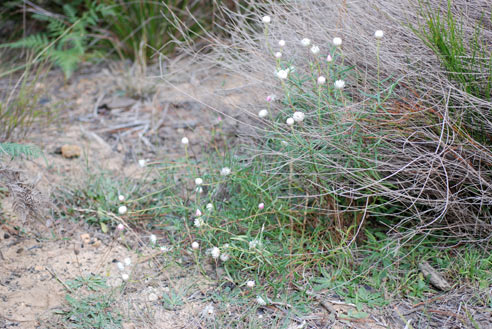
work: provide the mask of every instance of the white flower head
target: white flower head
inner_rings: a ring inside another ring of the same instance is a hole
[[[326,83],[326,78],[323,76],[319,76],[317,80],[317,83],[320,85],[322,85]]]
[[[264,203],[259,203],[258,208],[261,210],[263,210],[265,206]]]
[[[146,166],[146,160],[144,159],[139,159],[138,162],[139,166],[143,168],[144,167]]]
[[[258,115],[260,118],[264,118],[268,115],[268,111],[265,109],[259,111]]]
[[[255,285],[255,281],[251,280],[250,280],[246,282],[246,286],[249,288],[253,288]]]
[[[271,102],[275,100],[276,98],[276,97],[273,93],[272,95],[268,95],[266,98],[267,103],[268,102]]]
[[[187,137],[183,137],[181,140],[181,143],[184,145],[188,145],[189,143],[189,139]]]
[[[151,234],[149,238],[151,243],[154,244],[156,243],[157,239],[156,235],[152,234]]]
[[[124,269],[124,264],[121,262],[117,262],[117,266],[120,271],[123,271]]]
[[[345,85],[345,82],[342,80],[336,80],[334,84],[335,89],[343,89]]]
[[[260,245],[260,241],[256,239],[255,240],[251,240],[249,243],[249,249],[253,249],[258,247]]]
[[[288,146],[289,144],[287,141],[283,140],[282,139],[281,144],[284,146]]]
[[[278,44],[279,44],[280,47],[284,47],[286,44],[285,40],[279,40]]]
[[[204,221],[202,217],[198,217],[194,219],[194,226],[198,228],[202,226],[203,224],[204,226]]]
[[[282,57],[282,53],[281,52],[277,52],[274,54],[275,58],[280,59]]]
[[[202,192],[203,194],[203,188],[199,186],[196,188],[196,192],[201,194]]]
[[[277,71],[276,75],[277,75],[278,78],[282,80],[287,79],[289,72],[289,70],[287,69],[285,70],[281,70]]]
[[[312,53],[316,55],[317,54],[320,52],[320,48],[318,46],[314,45],[313,45],[310,50],[311,52]]]
[[[267,15],[268,16],[263,16],[262,21],[263,23],[267,24],[271,22],[271,17]]]
[[[220,259],[222,262],[226,262],[228,259],[229,261],[230,255],[227,253],[223,253],[220,255]]]
[[[198,217],[202,215],[202,212],[198,209],[196,209],[195,214],[196,217]]]
[[[161,246],[160,249],[161,252],[167,252],[171,251],[171,248],[168,246]]]
[[[304,120],[305,116],[306,115],[302,112],[298,112],[300,111],[293,113],[293,118],[295,122],[302,122]]]
[[[378,39],[382,39],[384,35],[384,32],[381,30],[376,30],[374,34],[375,38]]]
[[[212,211],[214,208],[213,204],[212,203],[208,203],[206,206],[206,208],[208,211]]]
[[[214,306],[211,304],[208,305],[203,309],[202,314],[210,316],[213,315],[215,310],[214,311]]]
[[[199,248],[199,243],[195,241],[191,244],[192,249],[194,250],[198,250]]]
[[[340,47],[342,43],[342,39],[339,37],[335,37],[333,40],[333,44],[338,47],[339,45]]]
[[[124,230],[124,225],[121,223],[117,225],[117,230],[122,231]]]
[[[333,61],[333,59],[331,55],[332,54],[328,54],[327,58],[326,59],[328,63],[329,61],[329,63]]]
[[[127,258],[124,259],[124,263],[126,266],[130,266],[131,264],[131,259],[127,257]]]
[[[307,38],[305,38],[301,40],[301,45],[305,47],[307,47],[311,44],[311,40]]]
[[[293,126],[294,122],[295,122],[293,118],[291,117],[290,117],[286,120],[286,124],[290,126]]]
[[[213,247],[210,252],[210,253],[212,257],[212,258],[217,259],[219,258],[220,254],[220,249],[217,247]]]
[[[201,178],[196,178],[195,180],[195,184],[198,186],[202,185],[203,183],[203,179]]]
[[[118,209],[118,213],[121,215],[123,215],[127,213],[127,207],[123,205],[124,206],[120,206]]]
[[[124,273],[121,275],[123,280],[126,281],[129,279],[129,275],[125,273]]]
[[[231,169],[229,167],[225,167],[221,169],[220,174],[222,176],[229,176],[227,175],[231,174]]]
[[[125,196],[123,195],[119,195],[118,198],[119,201],[121,202],[125,201]]]
[[[261,306],[263,306],[267,305],[266,301],[260,296],[257,296],[256,298],[256,302]]]

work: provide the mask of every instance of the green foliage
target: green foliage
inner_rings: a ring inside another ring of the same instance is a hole
[[[17,158],[23,156],[27,158],[36,158],[42,154],[41,150],[35,145],[22,144],[12,143],[0,143],[0,159],[2,155],[6,155],[12,158]]]
[[[0,47],[17,48],[25,48],[33,50],[37,57],[41,56],[50,61],[62,69],[67,79],[72,75],[80,62],[90,57],[89,50],[89,33],[92,29],[96,28],[101,15],[107,15],[111,12],[106,6],[98,5],[95,2],[90,4],[84,12],[79,15],[73,4],[67,4],[63,5],[63,15],[49,15],[38,13],[34,14],[31,18],[46,23],[46,31],[38,34],[31,35],[14,42],[4,44]]]
[[[484,41],[482,26],[485,20],[489,20],[488,24],[492,23],[492,16],[488,17],[484,15],[479,19],[474,31],[473,35],[468,35],[464,32],[462,23],[453,15],[452,8],[452,0],[447,0],[447,10],[444,14],[437,10],[433,9],[429,4],[422,0],[419,3],[422,15],[425,18],[425,22],[417,27],[412,27],[417,36],[419,36],[427,46],[431,48],[437,56],[451,79],[458,83],[460,88],[468,93],[485,100],[490,100],[492,95],[492,49]]]

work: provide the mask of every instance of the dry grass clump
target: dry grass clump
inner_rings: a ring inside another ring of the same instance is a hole
[[[447,5],[435,0],[420,4],[410,1],[379,0],[371,1],[310,1],[297,2],[269,2],[261,5],[250,3],[256,10],[238,14],[225,10],[223,15],[233,22],[225,29],[232,34],[229,40],[214,39],[211,53],[200,58],[222,66],[245,79],[245,85],[256,90],[260,97],[243,109],[256,122],[258,111],[267,107],[272,114],[271,120],[262,119],[257,128],[262,136],[256,153],[272,164],[265,173],[281,180],[288,188],[282,197],[294,200],[299,208],[331,219],[340,228],[356,223],[360,228],[364,221],[380,219],[389,226],[397,222],[400,230],[407,230],[407,237],[445,228],[461,239],[489,239],[492,232],[492,144],[491,99],[485,94],[472,93],[469,86],[487,86],[491,68],[490,47],[492,40],[491,24],[482,13],[491,12],[491,6],[477,0],[462,6],[457,2]],[[444,17],[451,11],[454,28],[449,21],[442,21],[441,40],[448,49],[464,48],[454,52],[458,59],[455,64],[462,72],[450,72],[446,62],[452,55],[443,55],[441,46],[432,47],[433,40],[428,22],[429,14]],[[307,119],[297,128],[291,129],[284,122],[295,110],[305,113]],[[314,55],[300,43],[304,37],[320,48],[319,54]],[[286,80],[279,79],[274,72],[294,66]],[[346,87],[340,93],[332,87],[336,79],[345,79]],[[323,74],[327,77],[326,88],[317,88],[316,78]],[[458,44],[449,36],[451,27],[455,29],[454,36],[463,36],[464,42]],[[384,38],[376,43],[374,30],[384,30]],[[276,94],[278,101],[268,104],[264,99],[269,94]],[[336,48],[331,41],[336,37],[342,38],[343,44]],[[271,15],[271,23],[261,24],[263,15]],[[476,60],[470,57],[477,53],[490,56]],[[333,63],[326,63],[327,54],[333,55]],[[285,46],[279,46],[279,40],[285,40]],[[281,58],[275,58],[275,52],[281,52]],[[473,75],[474,80],[460,78]],[[472,54],[468,59],[459,54]]]

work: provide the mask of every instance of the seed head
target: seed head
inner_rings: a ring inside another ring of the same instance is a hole
[[[220,255],[220,259],[222,262],[226,262],[228,259],[229,261],[230,255],[227,253],[223,253]]]
[[[118,209],[118,213],[121,215],[122,215],[126,214],[127,210],[127,207],[123,205],[124,206],[120,206]]]
[[[300,111],[293,113],[293,118],[295,122],[302,122],[304,120],[305,116],[306,115],[302,112],[298,112]]]
[[[268,115],[268,111],[266,109],[262,109],[264,110],[260,110],[258,113],[258,115],[260,118],[264,118]]]
[[[293,118],[291,117],[290,117],[286,120],[286,124],[290,126],[292,126],[294,123],[295,122]]]
[[[198,217],[194,219],[194,226],[198,228],[202,226],[203,224],[204,226],[204,221],[202,217]]]

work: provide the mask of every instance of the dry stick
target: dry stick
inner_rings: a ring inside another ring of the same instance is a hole
[[[73,293],[73,290],[64,282],[59,278],[55,271],[47,267],[44,268],[61,284],[70,292]]]

